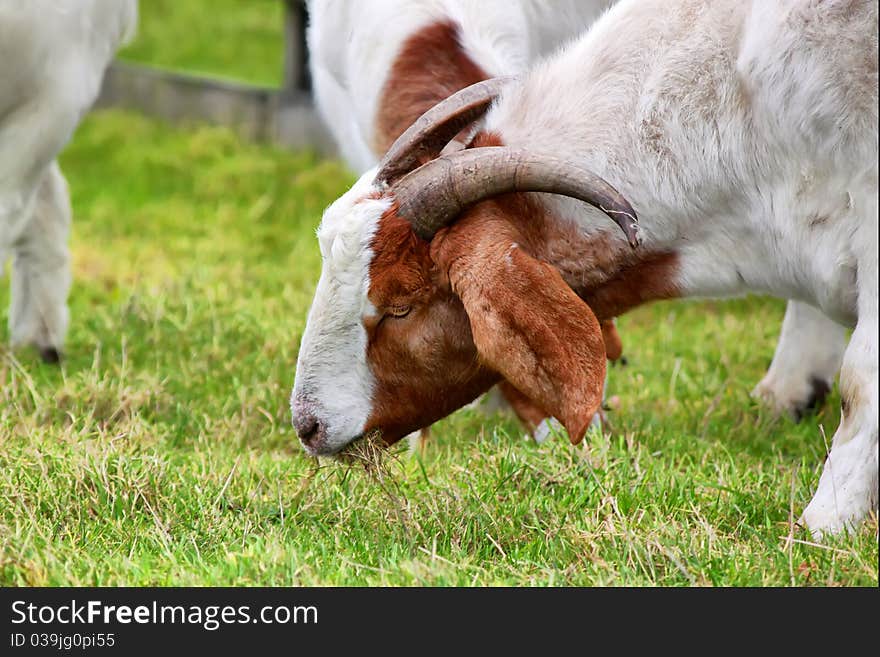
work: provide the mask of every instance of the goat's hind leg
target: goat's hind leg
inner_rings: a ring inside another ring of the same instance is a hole
[[[846,329],[827,317],[819,310],[808,304],[789,300],[774,357],[765,376],[752,392],[753,396],[761,398],[780,412],[786,412],[798,421],[811,410],[820,405],[832,387],[840,366],[847,343]]]
[[[35,345],[46,362],[55,362],[59,360],[69,321],[67,302],[71,281],[68,242],[71,218],[71,212],[67,184],[57,164],[54,160],[43,173],[30,219],[22,235],[13,245],[12,297],[9,319],[9,328],[13,345]]]

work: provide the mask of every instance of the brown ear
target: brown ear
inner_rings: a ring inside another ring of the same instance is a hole
[[[528,398],[559,420],[566,427],[572,444],[582,440],[593,416],[600,409],[606,368],[605,347],[599,322],[589,307],[570,289],[556,269],[524,252],[503,225],[476,226],[467,221],[456,224],[444,234],[438,234],[432,243],[432,258],[447,273],[452,290],[459,296],[468,315],[475,345],[483,362],[499,373]]]

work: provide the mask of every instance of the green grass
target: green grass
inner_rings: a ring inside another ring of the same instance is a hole
[[[277,86],[281,84],[283,64],[283,3],[279,0],[145,0],[139,3],[139,25],[136,39],[121,52],[121,59],[210,76],[232,78],[259,85]]]
[[[822,547],[784,540],[811,541],[806,533],[792,526],[817,484],[825,448],[818,426],[830,436],[838,423],[837,393],[820,413],[798,425],[763,411],[747,394],[770,360],[783,309],[777,301],[750,299],[719,303],[665,303],[638,310],[619,321],[631,365],[611,370],[611,387],[621,398],[610,437],[591,435],[580,448],[558,438],[540,446],[525,441],[513,420],[463,411],[435,426],[433,441],[421,459],[397,449],[379,474],[305,457],[290,427],[288,396],[293,380],[297,347],[320,266],[314,230],[323,207],[352,181],[340,164],[241,142],[225,129],[172,129],[132,114],[105,112],[89,116],[62,157],[74,202],[72,320],[65,360],[60,368],[42,364],[32,350],[0,351],[0,585],[379,585],[878,585],[877,519],[866,522],[855,535],[831,538]],[[5,316],[9,292],[0,285],[0,310]]]

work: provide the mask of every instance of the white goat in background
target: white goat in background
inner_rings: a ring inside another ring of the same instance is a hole
[[[119,47],[135,28],[137,17],[137,0],[3,0],[0,4],[0,271],[10,255],[14,256],[9,325],[12,343],[36,345],[45,361],[58,361],[68,326],[67,298],[70,285],[70,264],[67,244],[71,214],[67,185],[55,159],[98,94],[105,69]]]
[[[395,139],[426,110],[450,94],[481,79],[521,73],[539,57],[549,53],[580,34],[616,0],[406,0],[372,0],[364,3],[347,0],[308,0],[308,49],[315,102],[346,161],[359,174],[375,165]],[[420,69],[426,74],[417,76],[415,69]]]

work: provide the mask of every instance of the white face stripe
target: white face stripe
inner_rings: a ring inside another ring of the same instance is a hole
[[[291,403],[294,414],[296,403],[306,401],[325,428],[327,438],[321,449],[329,453],[340,449],[362,433],[372,408],[373,378],[366,360],[367,337],[362,318],[375,311],[367,296],[370,284],[369,267],[372,258],[371,243],[381,216],[391,205],[390,199],[363,198],[376,190],[371,184],[376,172],[372,170],[363,175],[353,187],[326,210],[317,233],[323,259],[322,271],[300,346]]]

